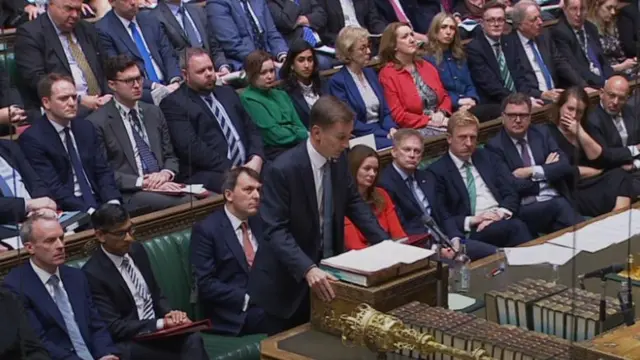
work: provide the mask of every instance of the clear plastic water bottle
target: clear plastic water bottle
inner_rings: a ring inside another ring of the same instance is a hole
[[[461,242],[460,256],[459,257],[462,261],[459,267],[458,274],[459,272],[458,293],[465,293],[469,292],[470,288],[471,277],[470,273],[469,264],[469,259],[467,255],[466,243],[466,239],[462,239]]]
[[[557,264],[553,264],[552,267],[552,272],[550,282],[554,284],[557,284],[559,281],[560,280],[559,267]]]

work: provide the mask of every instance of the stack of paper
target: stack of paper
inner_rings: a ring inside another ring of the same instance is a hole
[[[354,272],[363,273],[370,273],[389,268],[397,264],[412,264],[416,262],[427,258],[434,254],[434,251],[403,244],[392,241],[384,241],[375,245],[359,250],[353,250],[334,257],[322,260],[321,264],[327,266],[339,269],[348,269]]]
[[[579,253],[581,250],[558,246],[546,243],[544,244],[536,245],[527,247],[509,248],[504,249],[508,264],[511,265],[531,265],[547,263],[560,266],[566,263]]]

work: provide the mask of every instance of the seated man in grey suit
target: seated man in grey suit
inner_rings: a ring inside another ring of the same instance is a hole
[[[105,71],[109,88],[114,92],[114,99],[88,117],[96,128],[96,132],[104,147],[105,155],[115,173],[116,182],[125,202],[151,211],[155,211],[188,202],[192,200],[190,196],[182,196],[166,195],[155,191],[171,192],[180,190],[180,185],[172,182],[178,172],[179,167],[178,160],[174,153],[164,116],[158,107],[139,101],[142,96],[142,73],[135,60],[125,55],[119,55],[108,60],[105,67]]]

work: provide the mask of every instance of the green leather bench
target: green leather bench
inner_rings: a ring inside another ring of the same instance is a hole
[[[191,229],[157,237],[142,243],[149,257],[153,271],[161,289],[173,308],[182,310],[188,314],[191,319],[198,320],[202,319],[199,305],[192,301],[192,296],[193,281],[189,259],[190,230]],[[264,339],[266,335],[253,335],[241,337],[233,337],[202,333],[205,346],[211,360],[260,360],[260,341]],[[68,266],[81,267],[86,262],[87,258],[69,261]]]

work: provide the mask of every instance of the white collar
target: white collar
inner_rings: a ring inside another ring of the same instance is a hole
[[[327,160],[324,156],[323,156],[315,149],[311,143],[310,139],[308,139],[306,145],[307,151],[310,158],[310,161],[313,169],[320,169],[326,164]]]
[[[457,169],[462,169],[465,164],[466,163],[470,163],[472,166],[473,164],[471,157],[466,161],[464,161],[459,158],[455,155],[449,150],[448,153],[450,157],[454,163]]]
[[[123,256],[116,255],[109,252],[105,250],[103,246],[100,246],[101,249],[109,259],[113,262],[117,269],[121,269],[120,268],[125,257],[127,257],[130,262],[131,262],[131,258],[127,253]]]
[[[135,16],[133,19],[134,20],[128,20],[122,17],[115,12],[115,10],[114,9],[114,13],[116,16],[121,22],[125,28],[125,29],[129,30],[130,23],[134,23],[136,26],[138,31],[141,32],[142,32],[137,21]]]
[[[47,119],[52,125],[56,131],[58,133],[62,133],[66,127],[55,122],[47,118]],[[70,123],[68,127],[70,130]]]
[[[515,138],[508,135],[511,140],[514,144],[515,145],[517,145],[520,140],[520,139]],[[528,145],[528,135],[526,132],[523,138],[524,140]]]
[[[535,40],[534,39],[530,39],[526,37],[525,37],[518,29],[517,34],[520,40],[523,45],[528,45],[529,43],[529,41],[534,40],[534,44],[535,44]]]
[[[234,231],[241,227],[242,223],[245,222],[248,224],[248,220],[246,221],[243,221],[237,217],[232,213],[229,210],[226,204],[225,203],[224,210],[229,220]]]
[[[410,175],[408,174],[402,169],[394,162],[392,162],[392,165],[397,172],[398,172],[404,182],[405,182]]]
[[[51,277],[54,275],[56,275],[60,281],[62,280],[60,276],[59,268],[56,268],[56,270],[54,274],[52,274],[36,265],[31,258],[29,261],[31,266],[38,277],[42,282],[42,283],[46,285]]]

